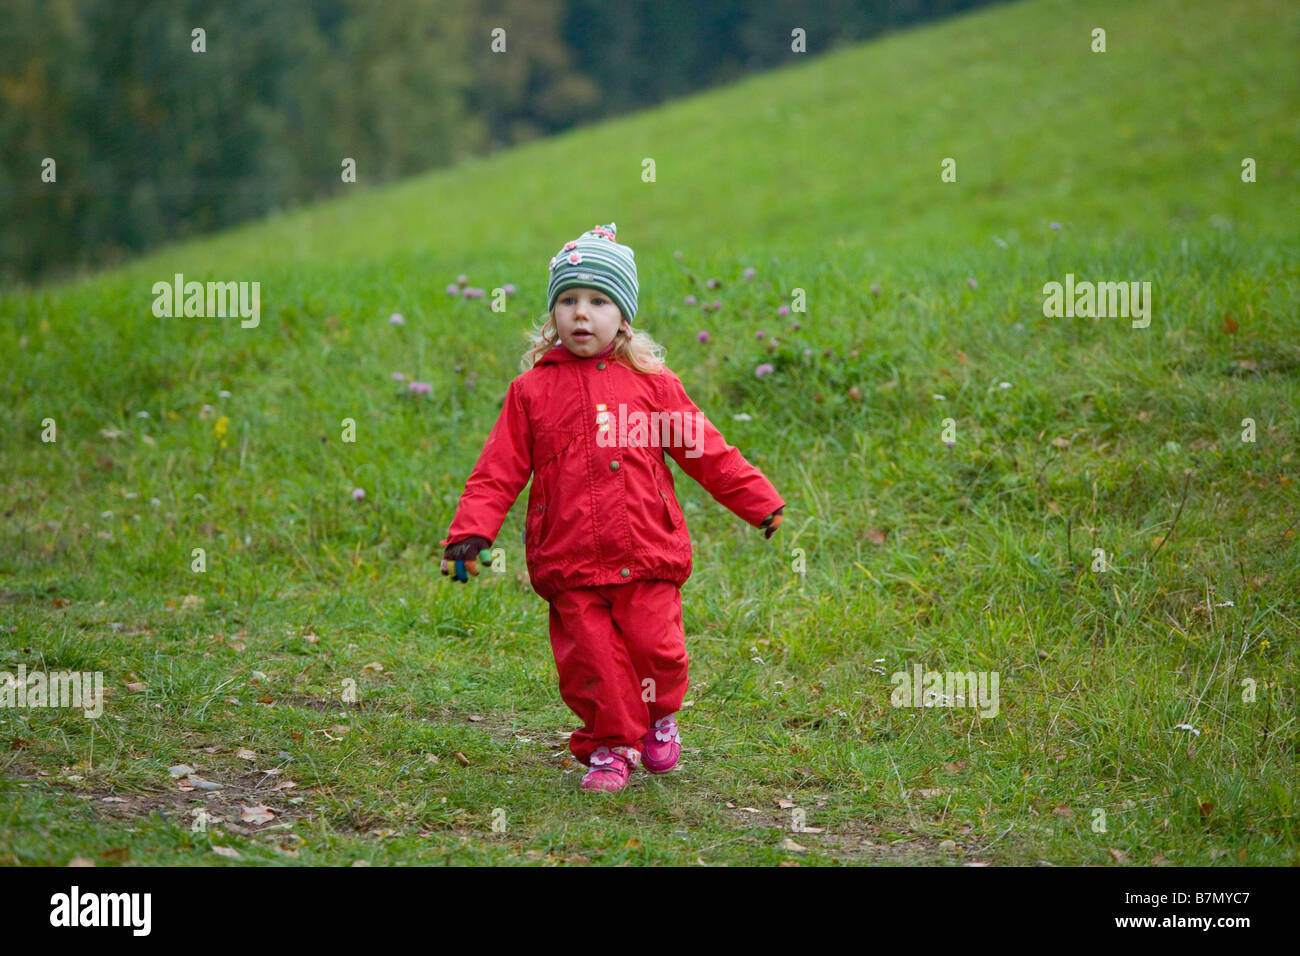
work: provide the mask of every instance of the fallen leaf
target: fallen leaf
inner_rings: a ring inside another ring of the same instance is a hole
[[[240,748],[236,753],[237,758],[251,761],[256,760],[256,755],[253,751],[246,748]]]
[[[262,824],[267,823],[275,819],[275,814],[270,808],[264,805],[257,805],[250,807],[241,805],[241,821],[257,824]]]
[[[177,778],[184,777],[193,772],[193,768],[186,764],[181,763],[170,767],[169,772],[173,778]]]
[[[1198,807],[1200,814],[1203,818],[1208,817],[1214,806],[1214,803],[1205,801],[1198,800]]]
[[[880,529],[868,529],[865,535],[869,542],[878,545],[884,545],[886,541],[887,531]]]
[[[1052,811],[1053,815],[1065,818],[1071,818],[1075,816],[1074,811],[1066,805],[1062,804],[1055,807]]]
[[[781,798],[776,801],[778,806],[783,809],[787,809],[795,807],[797,805],[792,801],[782,798]]]
[[[188,608],[201,607],[204,603],[204,598],[192,594],[188,594],[183,597],[181,604],[181,608]]]
[[[469,721],[474,722],[482,721],[484,718],[479,715],[470,715],[468,718]]]
[[[966,767],[966,761],[962,760],[956,761],[944,764],[945,769],[951,772],[958,772],[962,770]]]
[[[133,692],[143,692],[146,688],[146,684],[143,682],[129,682],[125,684],[127,689]]]
[[[1051,445],[1060,449],[1064,449],[1070,447],[1070,440],[1064,437],[1057,437],[1052,440]]]
[[[212,852],[225,857],[236,858],[241,858],[240,852],[233,847],[221,846],[212,846]]]
[[[781,845],[781,849],[796,852],[807,852],[807,848],[797,843],[788,837],[783,840]]]
[[[1223,326],[1223,331],[1227,334],[1235,334],[1239,327],[1238,323],[1229,315],[1224,317]]]
[[[641,849],[642,845],[639,840],[633,838],[629,838],[624,845],[625,848],[634,849]]]
[[[372,662],[363,666],[362,671],[374,672],[376,673],[381,672],[385,669],[382,664],[378,662]]]
[[[469,766],[470,762],[468,758],[461,752],[455,752],[454,755],[457,761],[464,766]]]
[[[67,867],[92,867],[96,866],[94,861],[84,857],[75,857],[67,863]]]
[[[1108,851],[1109,854],[1116,863],[1122,863],[1126,861],[1126,854],[1121,850],[1114,848],[1110,848]]]

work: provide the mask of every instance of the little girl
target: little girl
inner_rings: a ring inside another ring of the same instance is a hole
[[[689,683],[679,587],[692,572],[690,539],[664,452],[723,505],[770,537],[781,524],[784,502],[768,479],[720,434],[686,394],[678,377],[661,362],[662,346],[630,325],[637,312],[638,281],[633,249],[616,242],[616,225],[610,222],[566,243],[550,262],[549,315],[520,364],[525,371],[511,382],[499,417],[466,484],[444,544],[443,575],[458,560],[475,576],[479,551],[490,547],[514,501],[533,475],[523,538],[532,588],[549,603],[549,631],[563,699],[583,723],[570,737],[570,751],[591,770],[582,779],[582,790],[620,791],[641,761],[649,772],[664,773],[675,767],[682,747],[675,720]]]

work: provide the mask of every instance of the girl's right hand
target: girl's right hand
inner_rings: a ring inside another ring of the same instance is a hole
[[[479,576],[478,564],[480,553],[490,548],[491,542],[480,536],[471,536],[463,540],[447,546],[441,564],[441,572],[443,576],[452,576],[453,580],[463,583],[468,583],[468,575]]]

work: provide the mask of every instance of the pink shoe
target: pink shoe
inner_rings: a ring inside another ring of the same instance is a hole
[[[653,773],[666,773],[675,767],[678,761],[681,749],[680,737],[674,715],[668,715],[657,720],[647,732],[643,740],[644,759],[643,764],[646,770]]]
[[[621,746],[612,748],[601,746],[596,749],[589,758],[590,769],[581,781],[581,789],[587,791],[619,791],[627,785],[632,771],[640,762],[640,752],[634,748]]]

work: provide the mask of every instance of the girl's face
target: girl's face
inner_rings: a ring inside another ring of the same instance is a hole
[[[597,355],[610,345],[625,321],[618,306],[602,291],[584,287],[574,287],[561,292],[555,304],[554,317],[561,342],[571,352],[580,357],[589,357]]]

